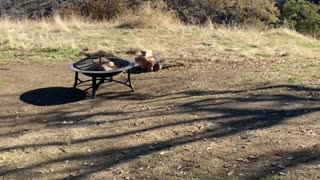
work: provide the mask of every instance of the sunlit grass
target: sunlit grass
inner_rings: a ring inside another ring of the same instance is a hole
[[[0,20],[0,57],[1,61],[8,60],[22,60],[15,57],[21,57],[25,55],[32,58],[23,58],[27,61],[39,58],[43,60],[56,61],[70,61],[74,58],[77,58],[80,52],[84,49],[91,51],[104,50],[118,55],[125,56],[125,52],[130,48],[149,49],[156,51],[162,51],[168,56],[174,58],[184,57],[197,58],[208,58],[220,55],[227,55],[238,56],[248,58],[272,58],[286,55],[286,56],[310,58],[317,58],[320,54],[319,48],[320,42],[316,40],[286,29],[278,29],[265,31],[261,31],[251,28],[225,28],[221,27],[216,29],[191,26],[187,26],[177,25],[172,28],[165,27],[125,29],[117,28],[118,23],[102,22],[89,22],[84,20],[74,19],[63,20],[58,16],[50,20],[32,21],[18,21]]]

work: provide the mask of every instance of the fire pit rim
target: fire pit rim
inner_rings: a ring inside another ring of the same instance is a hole
[[[123,72],[132,68],[136,65],[136,63],[125,59],[119,58],[113,58],[114,59],[116,59],[124,61],[128,63],[126,66],[118,68],[113,70],[107,71],[89,71],[80,69],[74,66],[78,63],[92,58],[85,58],[81,60],[73,63],[70,65],[70,69],[75,72],[77,72],[85,74],[92,74],[100,75],[107,74],[118,73]],[[111,58],[108,59],[112,59],[112,58]]]

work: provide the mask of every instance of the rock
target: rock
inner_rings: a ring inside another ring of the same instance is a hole
[[[247,158],[250,159],[258,159],[258,157],[251,155]]]
[[[279,175],[284,176],[287,174],[284,172],[279,172]]]
[[[293,160],[295,158],[292,156],[286,158],[289,160]]]
[[[225,168],[229,168],[231,166],[228,164],[224,164],[223,167]]]
[[[287,52],[282,52],[281,51],[280,56],[283,57],[289,56],[289,53]]]
[[[249,162],[249,160],[247,159],[240,158],[238,159],[237,160],[237,161],[242,162]]]
[[[285,166],[281,164],[279,164],[278,167],[282,169],[285,169]]]
[[[231,176],[234,174],[234,170],[231,171],[226,175]]]

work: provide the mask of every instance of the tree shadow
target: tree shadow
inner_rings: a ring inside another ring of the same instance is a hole
[[[144,69],[138,66],[131,68],[130,71],[131,74],[138,74],[151,73],[146,70],[148,69]]]
[[[20,96],[20,100],[26,103],[31,104],[37,106],[53,106],[67,104],[76,102],[84,100],[86,97],[86,93],[78,89],[73,88],[57,87],[47,87],[49,88],[44,88],[32,90],[25,93]]]
[[[313,146],[315,147],[303,148],[299,150],[295,150],[279,151],[270,152],[259,157],[260,161],[253,162],[251,165],[244,165],[245,169],[251,169],[255,171],[254,173],[247,173],[247,179],[266,179],[270,176],[275,175],[280,175],[280,176],[288,174],[288,170],[295,168],[302,165],[314,164],[316,167],[320,161],[320,147]],[[270,162],[267,165],[261,166],[262,162],[267,162],[270,158],[270,154],[277,154],[277,159]],[[299,177],[292,177],[296,174],[291,174],[291,179],[299,179]],[[318,174],[318,179],[320,176]]]
[[[98,135],[94,137],[86,137],[79,139],[71,140],[70,145],[82,144],[92,142],[104,140],[119,140],[119,138],[128,137],[138,133],[151,132],[168,128],[172,128],[184,125],[192,125],[204,122],[216,123],[217,125],[192,134],[169,138],[147,143],[122,147],[111,147],[95,152],[89,152],[85,154],[77,155],[70,155],[36,163],[31,163],[25,167],[0,171],[0,175],[9,175],[16,173],[32,170],[39,167],[71,160],[77,161],[81,160],[90,161],[94,161],[98,158],[103,159],[98,161],[92,166],[80,167],[82,171],[71,177],[74,179],[85,177],[97,172],[103,171],[124,162],[129,162],[137,158],[175,147],[207,139],[222,138],[232,136],[244,132],[261,129],[267,129],[294,118],[320,111],[320,106],[318,96],[318,89],[305,87],[284,85],[282,86],[264,87],[250,90],[224,91],[188,91],[179,93],[184,97],[189,98],[189,102],[183,102],[178,105],[178,110],[170,112],[160,112],[157,114],[148,114],[148,112],[142,112],[140,118],[152,117],[161,115],[170,117],[174,115],[196,113],[204,113],[207,115],[198,119],[190,116],[182,121],[172,122],[167,122],[163,124],[153,124],[149,127],[140,128],[123,132],[104,135]],[[285,161],[285,167],[294,167],[300,164],[306,163],[319,162],[319,150],[313,150],[317,153],[308,154],[308,150],[303,151],[296,151],[279,153],[282,158],[291,155],[297,157],[294,161]],[[69,145],[59,142],[51,142],[53,143],[33,144],[27,144],[20,146],[14,146],[0,149],[0,152],[4,152],[14,149],[19,149],[37,147],[45,147],[54,146],[67,148]],[[251,179],[257,179],[266,177],[272,173],[280,171],[275,167],[263,167],[260,169],[255,169],[256,173],[247,174],[245,177]],[[281,93],[283,94],[258,92],[261,90],[273,90],[271,89],[286,88],[295,94]],[[73,173],[78,171],[79,167],[62,170],[55,173]],[[166,101],[170,100],[179,101],[179,98],[167,96],[169,97],[161,97],[167,99],[162,106],[167,107],[170,105]],[[122,120],[129,119],[132,112],[128,112]],[[296,94],[303,91],[308,92],[307,96]],[[157,102],[156,98],[149,102]],[[100,114],[93,114],[89,116],[102,115]],[[77,126],[77,124],[71,124],[70,126]],[[308,96],[312,93],[314,97]],[[109,158],[105,158],[107,154]],[[268,158],[267,154],[264,158]],[[66,118],[73,118],[71,116]],[[121,121],[121,118],[117,120]]]

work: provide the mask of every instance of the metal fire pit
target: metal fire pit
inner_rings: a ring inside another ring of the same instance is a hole
[[[135,91],[131,81],[130,73],[130,69],[134,67],[136,63],[116,57],[106,57],[101,55],[94,57],[89,57],[81,60],[71,65],[71,70],[75,72],[75,77],[74,88],[81,84],[83,84],[91,81],[92,83],[91,87],[87,88],[86,91],[92,88],[92,98],[95,99],[96,97],[96,92],[101,84],[109,82],[114,82],[122,84],[127,86],[131,88],[131,91]],[[123,72],[127,73],[127,79],[124,81],[120,81],[113,79],[113,77]],[[93,78],[90,80],[81,80],[79,77],[79,72],[87,76]]]

